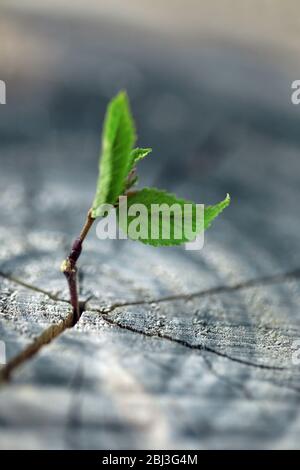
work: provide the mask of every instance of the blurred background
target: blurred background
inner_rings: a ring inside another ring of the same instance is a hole
[[[24,227],[33,225],[33,209],[39,212],[39,228],[78,231],[78,222],[69,216],[68,205],[80,187],[82,205],[75,210],[85,212],[93,196],[103,115],[108,100],[122,87],[128,90],[137,125],[140,145],[153,147],[153,155],[144,161],[140,183],[161,186],[199,202],[214,203],[230,192],[233,202],[226,219],[253,242],[276,254],[275,269],[297,263],[298,228],[295,220],[299,201],[296,182],[299,174],[299,123],[300,107],[291,105],[291,82],[299,78],[300,18],[296,1],[257,0],[187,1],[120,0],[102,1],[59,1],[11,0],[1,2],[0,33],[0,79],[5,80],[7,88],[7,104],[0,107],[1,205],[7,227],[22,222]],[[253,216],[256,222],[256,230],[253,234]],[[42,218],[47,207],[47,218]]]
[[[291,103],[291,82],[300,79],[300,17],[299,2],[291,0],[102,0],[42,0],[2,0],[0,7],[0,80],[6,81],[7,105],[0,105],[0,271],[39,282],[44,250],[54,263],[50,273],[46,262],[44,288],[51,288],[49,278],[64,286],[58,268],[63,253],[54,253],[56,246],[47,234],[56,234],[63,239],[66,253],[72,236],[77,233],[93,198],[97,174],[100,136],[105,108],[111,97],[124,87],[128,92],[137,126],[140,147],[153,147],[153,154],[140,164],[140,184],[162,187],[188,199],[207,204],[219,202],[229,192],[233,202],[207,234],[204,251],[197,253],[176,249],[168,252],[170,283],[178,255],[190,262],[191,273],[180,271],[191,283],[189,291],[199,291],[205,287],[206,275],[218,286],[299,270],[300,260],[299,239],[300,107]],[[107,255],[105,246],[95,239],[90,261],[100,267],[102,259],[118,268],[120,243],[114,243]],[[135,246],[128,256],[165,263],[160,251]],[[248,441],[247,419],[241,418],[246,427],[243,444],[251,446],[262,435],[259,422],[253,431],[254,441]],[[265,431],[267,436],[282,428],[282,420],[278,415],[278,427],[266,420]],[[282,305],[298,304],[278,288]],[[230,436],[232,429],[220,426],[222,439],[227,434],[230,447],[235,445]],[[233,342],[234,354],[243,353],[242,345]],[[123,282],[120,295],[130,289],[130,283]],[[141,276],[134,265],[128,275]],[[92,291],[95,286],[91,275],[87,282]],[[267,319],[272,316],[267,307],[264,311]],[[200,376],[199,395],[203,385]],[[215,430],[212,426],[212,446]]]

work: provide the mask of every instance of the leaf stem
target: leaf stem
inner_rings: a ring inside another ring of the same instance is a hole
[[[77,268],[76,264],[80,256],[82,249],[82,245],[95,219],[92,216],[91,210],[89,210],[85,223],[82,229],[78,238],[76,238],[72,245],[70,253],[66,259],[62,262],[61,269],[67,280],[69,289],[70,297],[70,302],[72,306],[73,310],[74,318],[74,322],[78,321],[80,317],[80,309],[78,297],[78,287]]]
[[[82,230],[80,234],[79,239],[83,242],[87,235],[95,219],[92,216],[92,211],[91,208],[88,212],[86,221]]]

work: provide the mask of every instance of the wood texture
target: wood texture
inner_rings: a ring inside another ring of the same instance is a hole
[[[1,121],[0,227],[0,340],[6,342],[7,364],[1,368],[0,411],[0,448],[76,449],[175,448],[300,448],[300,370],[297,362],[300,334],[299,170],[300,172],[298,117],[285,99],[286,76],[277,62],[271,73],[269,65],[252,53],[220,46],[211,54],[189,48],[174,61],[174,50],[170,46],[148,57],[146,43],[141,39],[139,51],[133,46],[140,33],[114,44],[108,31],[91,31],[82,36],[56,19],[46,25],[42,17],[36,22],[29,16],[17,21],[20,32],[29,30],[45,56],[26,72],[31,78],[26,86],[16,79],[14,90],[20,93],[21,104],[14,103]],[[154,145],[153,156],[141,164],[142,183],[163,187],[196,201],[214,203],[230,192],[233,204],[207,233],[204,250],[190,253],[182,249],[155,249],[127,241],[98,241],[94,229],[87,241],[80,262],[80,292],[83,314],[73,328],[66,284],[58,269],[79,229],[93,196],[100,124],[106,100],[116,89],[128,85],[140,131],[140,145]],[[282,93],[270,101],[261,90],[262,77],[269,76],[277,83]],[[209,79],[223,72],[222,64],[232,71],[232,80],[224,83]],[[65,62],[57,52],[67,34],[71,45]],[[41,64],[47,63],[49,76],[45,81]],[[45,43],[52,45],[49,57]],[[244,70],[252,70],[251,81]],[[58,62],[52,67],[53,56]]]

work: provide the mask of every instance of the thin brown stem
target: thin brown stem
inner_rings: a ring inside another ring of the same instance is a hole
[[[73,308],[74,320],[75,324],[78,320],[80,316],[80,310],[78,297],[77,280],[77,268],[75,267],[70,271],[65,271],[64,274],[67,280],[69,289],[70,297],[70,302]]]
[[[90,209],[87,215],[87,218],[83,228],[79,236],[79,240],[80,239],[82,243],[83,242],[87,235],[95,219],[92,217],[92,213]]]
[[[74,321],[78,320],[80,316],[80,312],[78,296],[77,277],[77,268],[76,264],[80,256],[82,249],[82,244],[86,237],[95,219],[92,217],[91,210],[89,210],[86,221],[80,234],[78,238],[77,237],[72,245],[70,254],[63,262],[61,266],[61,270],[65,276],[67,280],[69,289],[70,297],[70,302],[73,308],[74,317]]]

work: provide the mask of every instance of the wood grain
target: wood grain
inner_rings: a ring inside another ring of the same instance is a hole
[[[299,366],[295,361],[300,333],[299,170],[299,121],[282,90],[286,83],[282,68],[233,47],[230,52],[220,45],[211,57],[206,50],[187,49],[180,57],[166,47],[148,56],[143,41],[138,51],[130,37],[120,45],[111,42],[107,30],[80,36],[70,27],[68,61],[58,55],[46,55],[32,69],[25,67],[30,80],[25,85],[15,77],[14,87],[21,101],[13,103],[0,123],[1,148],[0,207],[0,340],[6,343],[8,365],[1,368],[0,411],[0,448],[76,449],[177,448],[299,448],[300,426],[299,416],[300,388]],[[80,262],[80,295],[83,315],[73,328],[66,284],[58,269],[81,225],[93,196],[100,124],[105,103],[115,88],[128,85],[139,126],[141,145],[154,144],[153,156],[141,165],[142,183],[166,188],[199,202],[216,203],[229,191],[233,203],[207,233],[204,250],[190,253],[181,249],[154,249],[128,241],[98,241],[94,230],[87,241]],[[63,21],[51,20],[44,29],[45,19],[19,18],[19,36],[29,29],[42,51],[45,43],[55,52],[67,33]],[[268,77],[283,92],[273,102],[263,93],[262,77]],[[217,81],[225,70],[232,72],[232,80]],[[46,62],[49,81],[40,75]],[[251,80],[244,80],[250,69]],[[102,59],[95,65],[95,55]]]

